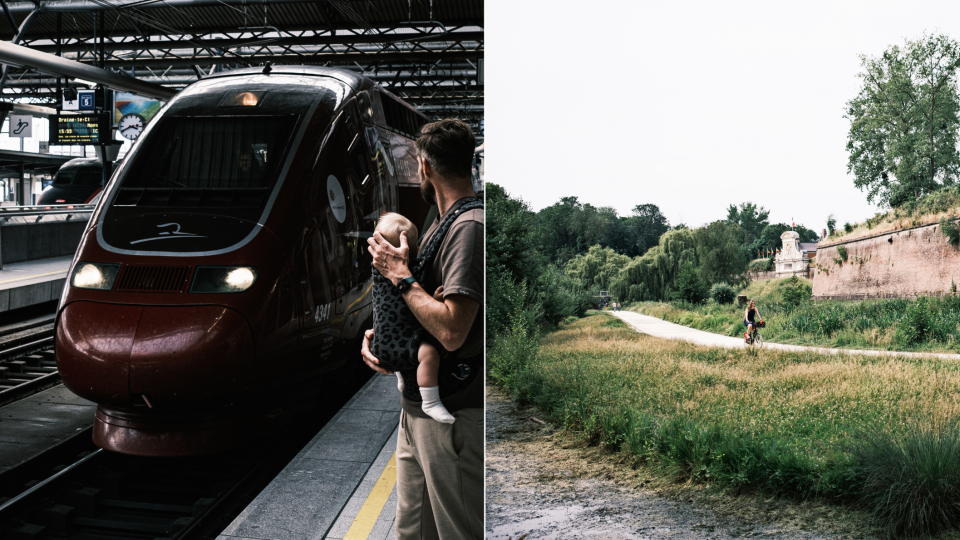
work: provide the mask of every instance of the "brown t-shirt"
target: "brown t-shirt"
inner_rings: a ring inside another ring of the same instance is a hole
[[[483,326],[485,318],[484,305],[484,209],[473,209],[465,212],[453,222],[422,285],[431,296],[441,284],[444,288],[443,296],[464,295],[479,302],[480,307],[467,338],[459,352],[458,358],[464,359],[484,354]],[[483,407],[483,374],[481,373],[463,390],[442,398],[443,405],[451,412],[464,408]],[[402,406],[405,411],[419,417],[428,417],[421,409],[421,404],[401,397]],[[439,225],[443,216],[438,216],[424,235],[420,245],[425,246]]]

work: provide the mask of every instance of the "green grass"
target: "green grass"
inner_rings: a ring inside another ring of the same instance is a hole
[[[760,491],[801,498],[812,497],[839,502],[862,504],[894,533],[923,534],[957,526],[960,479],[960,433],[952,427],[960,409],[960,363],[930,359],[887,358],[759,350],[710,348],[656,338],[635,332],[618,319],[597,314],[566,325],[539,340],[539,349],[528,348],[529,336],[522,333],[503,336],[489,352],[488,361],[493,378],[506,386],[518,399],[538,405],[554,421],[639,463],[643,462],[676,480],[712,484],[736,491]],[[883,493],[899,494],[894,500]]]
[[[806,301],[794,306],[784,298],[789,285],[786,279],[753,281],[742,293],[755,300],[759,311],[766,324],[763,334],[767,341],[790,344],[846,348],[930,352],[960,352],[960,297],[929,298],[920,300],[889,299],[854,301]],[[642,302],[624,308],[694,328],[729,336],[740,336],[745,330],[742,323],[745,308],[736,304],[722,305],[711,302],[700,304]]]

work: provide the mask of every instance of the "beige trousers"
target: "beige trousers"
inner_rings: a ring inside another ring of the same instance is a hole
[[[396,526],[398,540],[454,540],[483,538],[483,455],[484,447],[483,408],[468,408],[452,413],[456,420],[453,424],[444,424],[430,418],[419,418],[402,412],[396,453],[398,502]]]

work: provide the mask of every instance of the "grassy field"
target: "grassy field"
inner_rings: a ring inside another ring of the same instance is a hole
[[[755,300],[760,313],[767,325],[762,333],[767,341],[780,343],[848,348],[940,352],[960,352],[960,297],[931,298],[915,301],[900,299],[802,302],[796,305],[785,302],[783,293],[790,287],[787,279],[753,281],[742,293]],[[711,302],[699,305],[672,303],[645,302],[632,305],[625,309],[653,316],[675,323],[728,336],[741,336],[745,329],[743,325],[744,308],[735,304],[721,305]]]
[[[894,533],[930,533],[960,524],[960,432],[955,421],[960,411],[960,363],[949,361],[709,348],[639,334],[609,315],[596,313],[540,338],[539,346],[521,329],[500,339],[487,358],[491,375],[521,400],[534,403],[561,424],[638,462],[645,461],[678,480],[713,483],[734,490],[757,490],[797,497],[814,497],[863,505]]]

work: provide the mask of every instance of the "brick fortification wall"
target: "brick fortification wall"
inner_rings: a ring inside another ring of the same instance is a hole
[[[940,296],[951,293],[951,283],[960,288],[960,249],[950,245],[937,223],[844,242],[822,244],[818,247],[813,283],[813,299],[911,298],[918,296]],[[846,249],[848,259],[838,264],[840,245]]]

